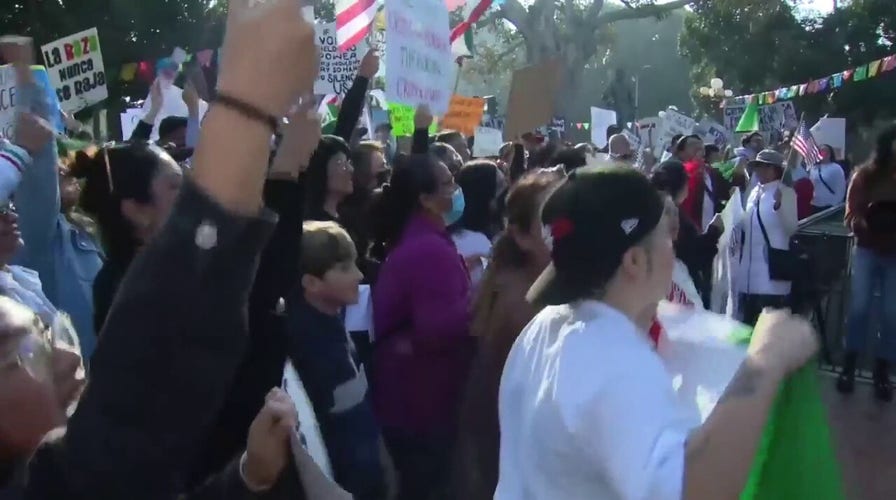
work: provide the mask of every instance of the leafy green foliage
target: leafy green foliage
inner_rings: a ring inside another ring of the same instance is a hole
[[[820,19],[800,19],[791,2],[780,0],[700,0],[694,4],[692,14],[688,16],[680,42],[680,52],[691,61],[694,88],[704,84],[717,75],[738,95],[766,91],[823,77],[863,64],[896,52],[896,3],[891,0],[856,0]],[[796,107],[813,119],[826,113],[847,117],[850,126],[869,123],[879,117],[896,115],[896,98],[890,90],[894,81],[894,72],[863,82],[848,82],[832,94],[802,96],[796,99]],[[707,100],[697,102],[708,112],[711,107]]]
[[[128,96],[141,99],[146,95],[148,87],[145,82],[123,83],[117,77],[122,64],[144,60],[152,61],[170,55],[175,47],[180,46],[189,52],[204,48],[219,48],[223,33],[226,1],[206,0],[126,0],[118,1],[98,0],[66,0],[40,1],[12,0],[11,8],[0,9],[0,33],[14,33],[34,37],[36,47],[67,35],[93,27],[98,29],[105,67],[109,78],[110,99],[107,104],[116,107],[118,97]]]

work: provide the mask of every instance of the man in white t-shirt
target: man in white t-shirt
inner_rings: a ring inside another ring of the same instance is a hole
[[[745,484],[770,406],[783,375],[805,363],[817,347],[809,324],[782,312],[765,314],[756,331],[747,359],[705,425],[691,419],[679,404],[669,375],[646,334],[657,304],[669,289],[675,259],[662,200],[643,175],[631,169],[619,168],[578,169],[551,195],[543,210],[543,222],[552,228],[552,262],[529,291],[529,300],[546,306],[521,333],[508,356],[501,382],[499,404],[501,436],[499,480],[495,500],[680,500],[737,498]]]

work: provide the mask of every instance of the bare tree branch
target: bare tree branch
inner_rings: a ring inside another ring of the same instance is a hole
[[[655,16],[693,4],[695,0],[674,0],[674,1],[662,4],[646,5],[629,9],[619,9],[606,12],[597,17],[597,26],[605,25],[624,20],[637,19],[648,17]]]
[[[528,27],[527,18],[527,11],[518,0],[506,0],[497,12],[498,12],[520,32],[524,33]]]

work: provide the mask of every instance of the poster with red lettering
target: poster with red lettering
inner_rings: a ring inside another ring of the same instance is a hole
[[[42,46],[41,51],[51,84],[55,89],[61,108],[69,114],[105,100],[108,95],[103,61],[96,27],[87,30],[68,36]]]
[[[414,106],[426,104],[435,115],[443,115],[447,112],[452,94],[456,74],[451,54],[449,16],[444,0],[386,0],[386,46],[385,50],[386,72],[386,97],[389,102]]]

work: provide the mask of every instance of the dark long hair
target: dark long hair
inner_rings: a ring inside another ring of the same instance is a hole
[[[147,204],[153,201],[151,186],[167,154],[160,146],[147,142],[135,141],[106,146],[96,149],[76,152],[68,166],[69,174],[83,181],[79,204],[82,210],[97,222],[102,242],[109,257],[129,263],[140,244],[135,229],[121,211],[121,201],[130,199],[142,204]]]
[[[896,156],[893,152],[893,144],[896,139],[896,124],[891,124],[882,130],[877,136],[875,152],[871,159],[862,167],[867,169],[872,180],[876,180],[881,179],[890,174],[896,169]]]
[[[339,207],[339,220],[349,233],[355,243],[359,259],[365,258],[368,251],[371,227],[371,220],[369,212],[373,192],[370,188],[370,183],[373,179],[371,158],[375,153],[384,151],[380,144],[372,141],[366,141],[361,143],[353,149],[351,157],[354,169],[353,178],[354,191],[343,200]]]
[[[534,170],[528,172],[516,183],[510,189],[506,198],[506,213],[507,225],[516,227],[527,231],[539,217],[541,202],[543,195],[565,177],[560,170]],[[513,237],[505,231],[499,234],[494,243],[491,261],[483,279],[483,285],[487,282],[491,274],[506,268],[522,268],[529,264],[527,254],[517,244]]]
[[[487,160],[475,160],[465,164],[455,177],[457,183],[463,191],[465,202],[464,212],[459,220],[449,228],[449,232],[454,233],[464,229],[485,234],[490,240],[497,230],[495,201],[499,193],[497,191],[499,170],[494,162]]]
[[[312,155],[305,173],[306,197],[306,213],[315,214],[322,211],[328,192],[328,175],[327,166],[331,158],[340,152],[350,157],[351,151],[345,140],[340,137],[332,135],[325,135],[321,138],[315,151]]]
[[[440,186],[434,169],[440,161],[431,154],[414,154],[412,155],[399,155],[395,161],[390,182],[382,186],[375,195],[371,207],[372,232],[374,241],[370,253],[373,258],[383,260],[388,252],[397,242],[412,215],[420,209],[420,195],[435,193]]]
[[[667,160],[656,167],[652,172],[650,177],[650,181],[654,188],[667,194],[674,199],[688,186],[688,175],[685,167],[680,161],[674,160]]]

